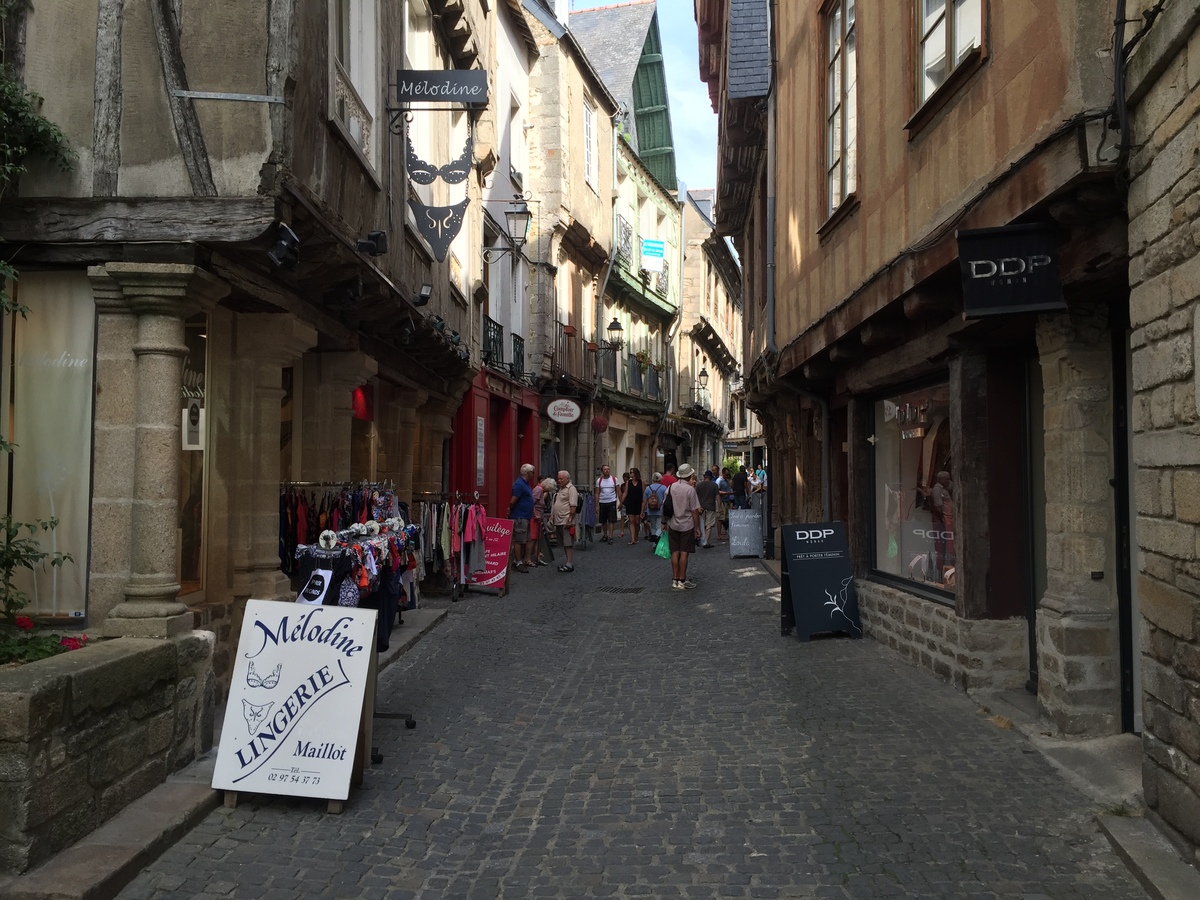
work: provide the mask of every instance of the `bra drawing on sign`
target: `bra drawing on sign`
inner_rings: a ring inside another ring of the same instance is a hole
[[[277,686],[281,674],[282,664],[278,664],[267,676],[261,677],[255,672],[253,661],[250,661],[246,679],[248,686],[255,688],[261,687],[271,689]]]
[[[411,141],[407,136],[405,141],[406,161],[410,179],[417,184],[424,185],[432,184],[439,177],[447,184],[458,184],[466,180],[470,173],[473,147],[472,138],[469,134],[460,158],[440,167],[419,159],[413,149]]]

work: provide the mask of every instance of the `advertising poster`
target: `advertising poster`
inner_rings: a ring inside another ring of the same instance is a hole
[[[377,613],[373,610],[325,606],[314,607],[274,601],[251,600],[247,603],[212,783],[213,789],[341,800],[348,798],[359,726],[373,656]]]
[[[794,625],[797,638],[805,642],[814,634],[843,632],[861,638],[863,634],[844,522],[826,522],[810,524],[786,525],[781,528],[783,542],[781,624],[784,634]]]
[[[486,517],[484,521],[485,555],[485,569],[481,572],[473,573],[470,578],[470,586],[493,589],[502,594],[505,589],[513,532],[513,523],[509,519]]]

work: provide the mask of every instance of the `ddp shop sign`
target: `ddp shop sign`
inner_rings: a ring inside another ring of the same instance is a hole
[[[1057,248],[1058,232],[1054,226],[1034,224],[959,231],[957,235],[963,295],[963,316],[969,318],[1037,311],[1053,311],[1066,309],[1061,286]]]

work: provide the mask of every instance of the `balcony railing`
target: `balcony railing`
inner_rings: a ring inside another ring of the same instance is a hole
[[[620,351],[614,351],[603,347],[597,354],[597,366],[600,379],[611,385],[617,385],[618,379],[618,355]]]
[[[648,399],[655,400],[660,400],[662,395],[659,371],[652,367],[646,372],[645,387],[645,394]]]
[[[568,326],[561,322],[557,322],[556,340],[554,349],[553,372],[555,379],[564,374],[583,382],[591,383],[595,380],[592,368],[591,356],[586,349],[586,341],[580,336],[566,333]]]
[[[485,315],[484,320],[483,347],[483,361],[486,366],[495,370],[504,370],[504,330],[502,325],[489,317]]]
[[[670,270],[669,261],[664,260],[662,266],[662,270],[655,274],[654,283],[654,290],[658,293],[663,295],[668,294]]]
[[[512,336],[512,361],[510,365],[510,371],[513,378],[518,380],[524,377],[525,371],[525,343],[524,338],[519,335],[514,333]]]
[[[640,363],[635,358],[631,357],[628,360],[628,392],[637,395],[641,395],[644,390],[644,372]]]
[[[712,396],[710,391],[706,388],[694,387],[688,392],[688,406],[701,408],[710,411],[712,410]]]

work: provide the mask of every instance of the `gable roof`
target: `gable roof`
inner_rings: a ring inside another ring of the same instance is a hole
[[[631,146],[659,181],[674,190],[677,183],[666,81],[657,16],[657,0],[629,0],[629,2],[576,11],[570,14],[570,30],[612,93],[628,112],[624,132]]]

